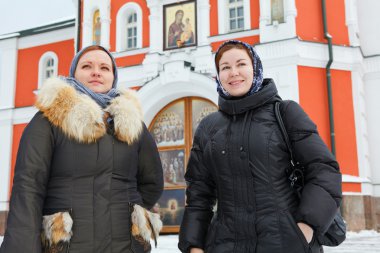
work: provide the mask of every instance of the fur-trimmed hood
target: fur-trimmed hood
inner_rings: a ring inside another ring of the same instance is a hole
[[[53,125],[59,127],[67,136],[76,140],[82,143],[93,143],[106,134],[105,112],[112,116],[114,123],[115,136],[121,141],[131,144],[139,138],[143,128],[143,121],[141,106],[135,91],[124,89],[120,90],[120,96],[113,99],[108,107],[103,110],[99,105],[88,96],[77,92],[73,87],[60,78],[50,78],[44,84],[37,97],[36,106]]]

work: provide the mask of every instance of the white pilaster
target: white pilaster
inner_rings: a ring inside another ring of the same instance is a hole
[[[82,24],[82,47],[88,46],[92,44],[92,23],[89,21],[83,21]]]
[[[101,18],[101,45],[106,48],[109,49],[110,47],[110,25],[111,21],[110,18]]]
[[[17,59],[17,42],[18,44],[17,38],[9,38],[11,39],[0,40],[0,47],[1,48],[0,55],[0,109],[10,108],[14,108],[15,92],[16,83]]]
[[[380,158],[379,154],[380,146],[380,133],[379,129],[380,121],[379,113],[380,105],[380,100],[378,96],[380,93],[380,56],[364,59],[365,70],[364,79],[364,88],[365,100],[364,100],[367,110],[366,119],[368,130],[369,161],[372,176],[371,180],[374,187],[374,192],[373,192],[375,196],[380,196]]]
[[[156,53],[162,51],[163,46],[162,17],[162,0],[147,0],[147,5],[150,10],[150,14],[149,18],[150,22],[150,53]]]
[[[363,75],[361,69],[355,69],[351,72],[352,84],[353,106],[354,111],[355,123],[356,144],[359,172],[359,177],[368,179],[372,182],[372,175],[370,163],[369,161],[370,157],[368,142],[369,141],[368,130],[368,122],[367,124],[368,117],[366,107],[366,97],[364,88]],[[362,184],[362,193],[368,195],[373,195],[373,187],[371,183]]]
[[[198,45],[200,46],[209,45],[208,37],[210,36],[210,7],[209,0],[202,0],[204,1],[199,1],[197,2],[198,14],[197,28],[198,34]]]
[[[353,46],[358,46],[360,45],[359,36],[359,30],[357,12],[357,0],[345,0],[346,26],[347,24],[349,37],[350,45]]]
[[[12,147],[13,132],[12,117],[13,109],[4,109],[0,111],[0,133],[1,139],[0,152],[1,156],[0,163],[0,177],[1,181],[0,188],[0,211],[5,210],[6,204],[9,200],[9,192],[11,167]]]

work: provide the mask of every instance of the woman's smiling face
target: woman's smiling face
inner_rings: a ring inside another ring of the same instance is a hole
[[[252,85],[253,81],[253,68],[252,61],[246,50],[237,48],[233,48],[229,50],[224,52],[220,59],[219,64],[219,79],[223,87],[231,96],[238,97],[246,95],[250,89]]]
[[[111,89],[114,80],[113,67],[112,61],[110,57],[107,53],[102,50],[92,50],[83,54],[79,60],[76,68],[75,75],[74,75],[76,79],[91,90],[96,93],[107,93]]]

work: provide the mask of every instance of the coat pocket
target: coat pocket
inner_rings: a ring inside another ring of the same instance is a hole
[[[135,204],[131,204],[131,224],[132,244],[134,249],[138,252],[151,252],[150,239],[153,239],[155,242],[155,246],[157,246],[157,239],[161,230],[163,225],[159,214],[150,212],[144,208],[139,205]]]
[[[309,252],[310,250],[310,246],[301,230],[296,223],[292,215],[288,212],[285,213],[288,219],[291,226],[295,232],[296,232],[297,236],[302,244],[304,248],[305,252]]]
[[[208,229],[207,235],[206,237],[205,252],[211,252],[215,242],[216,231],[216,227],[217,223],[215,218],[213,218]]]
[[[70,245],[70,241],[73,234],[72,231],[73,221],[70,213],[65,211],[66,212],[59,212],[49,215],[44,215],[42,223],[42,231],[41,236],[43,253],[65,253],[69,252]]]

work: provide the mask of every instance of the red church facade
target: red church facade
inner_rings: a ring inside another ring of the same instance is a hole
[[[72,57],[79,48],[95,43],[108,47],[115,57],[119,70],[119,86],[137,89],[143,105],[144,119],[158,145],[165,172],[171,165],[176,170],[175,176],[165,175],[165,191],[159,203],[163,214],[169,217],[171,203],[175,202],[177,219],[164,218],[165,232],[177,232],[185,201],[185,183],[183,177],[192,142],[193,133],[200,119],[217,109],[217,94],[215,89],[213,59],[215,51],[220,44],[229,39],[239,39],[255,46],[263,61],[264,76],[275,79],[281,97],[299,102],[315,123],[322,138],[330,148],[334,145],[343,176],[344,200],[342,210],[350,230],[371,229],[380,230],[380,161],[375,154],[380,147],[380,137],[374,129],[378,121],[376,113],[380,108],[380,103],[374,95],[380,91],[380,56],[364,46],[359,36],[366,36],[359,28],[367,10],[354,0],[325,0],[325,15],[321,0],[304,1],[300,0],[242,0],[238,1],[210,0],[201,1],[137,0],[84,0],[75,2],[79,14],[76,20],[70,19],[45,26],[0,36],[0,122],[1,150],[0,175],[0,236],[4,233],[8,205],[13,179],[13,173],[18,146],[23,130],[36,111],[33,106],[36,94],[46,78],[52,75],[67,75]],[[173,12],[181,8],[185,9],[185,15],[191,22],[194,40],[185,46],[168,46],[168,26],[173,19]],[[325,35],[323,17],[332,39],[331,91],[332,101],[329,107],[326,64],[329,60],[329,47]],[[181,137],[174,140],[162,140],[159,135],[164,132],[163,128],[176,129]],[[335,129],[331,129],[330,114],[333,119]],[[335,139],[332,145],[331,136]]]

